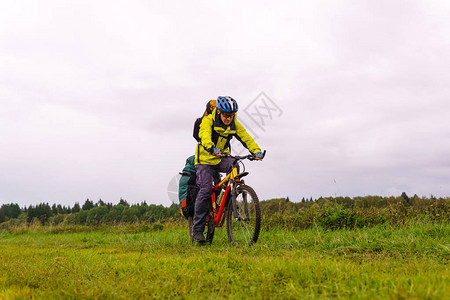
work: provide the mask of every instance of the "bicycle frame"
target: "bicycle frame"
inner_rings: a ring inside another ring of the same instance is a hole
[[[232,183],[236,181],[235,179],[238,174],[237,172],[237,168],[233,167],[232,171],[225,176],[225,178],[220,181],[216,186],[212,187],[212,202],[214,221],[216,227],[221,227],[222,223],[222,219],[224,215],[225,205],[226,200],[229,193],[231,189]],[[218,209],[217,208],[216,195],[216,191],[220,190],[225,183],[227,183],[227,186],[223,194],[221,199],[218,199],[220,202]]]

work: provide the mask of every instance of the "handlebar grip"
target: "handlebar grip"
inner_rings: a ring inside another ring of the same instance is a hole
[[[265,157],[266,153],[266,151],[265,149],[262,153],[262,157],[259,159],[261,160]],[[253,154],[251,159],[249,158],[251,160],[255,160],[256,158],[254,154]]]

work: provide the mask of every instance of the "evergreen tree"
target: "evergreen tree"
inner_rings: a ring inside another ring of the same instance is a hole
[[[18,204],[14,204],[13,203],[9,204],[5,204],[1,206],[0,210],[0,214],[4,214],[3,215],[6,220],[6,216],[9,219],[17,218],[22,212]]]
[[[80,205],[77,201],[74,206],[71,210],[71,213],[76,213],[80,211]]]
[[[125,200],[121,198],[120,197],[119,205],[124,205],[122,206],[129,207],[130,206],[128,202]]]
[[[42,225],[45,225],[50,217],[53,215],[52,210],[49,204],[47,203],[41,203],[35,207],[31,206],[29,206],[27,213],[27,222],[31,222],[36,218],[40,221]]]
[[[83,208],[81,209],[86,211],[91,209],[94,208],[94,204],[93,202],[89,200],[89,197],[85,202],[82,207]]]
[[[106,204],[103,200],[102,202],[102,198],[101,200],[100,198],[96,204],[96,206],[106,206]]]
[[[404,201],[407,205],[409,205],[411,204],[411,200],[410,199],[404,191],[401,195],[401,199],[402,197]]]

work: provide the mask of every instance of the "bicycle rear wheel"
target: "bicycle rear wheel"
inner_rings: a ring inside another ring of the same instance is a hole
[[[207,227],[206,238],[206,243],[207,243],[211,244],[213,239],[215,230],[215,226],[214,219],[212,211],[211,211],[209,215],[209,217],[207,223]]]
[[[234,216],[232,201],[229,201],[227,209],[227,231],[229,240],[235,245],[240,244],[246,244],[250,246],[257,242],[259,236],[261,223],[261,213],[259,200],[254,190],[249,186],[245,185],[241,185],[237,188],[236,195],[236,200],[237,216]]]
[[[193,217],[191,216],[189,217],[188,218],[189,233],[190,241],[193,242],[194,242],[193,237],[193,228],[192,230],[193,224]]]

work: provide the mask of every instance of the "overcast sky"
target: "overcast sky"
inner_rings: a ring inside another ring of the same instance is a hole
[[[169,183],[183,167],[186,158],[194,153],[195,141],[192,137],[192,123],[203,111],[207,101],[221,95],[230,95],[239,102],[239,117],[267,154],[264,162],[247,162],[248,184],[253,186],[261,199],[289,196],[292,201],[299,201],[303,197],[389,195],[450,196],[450,1],[210,1],[97,1],[1,0],[0,5],[0,203],[17,203],[21,206],[46,202],[73,206],[75,202],[83,203],[86,199],[116,203],[122,198],[131,203],[171,204],[168,194]]]

